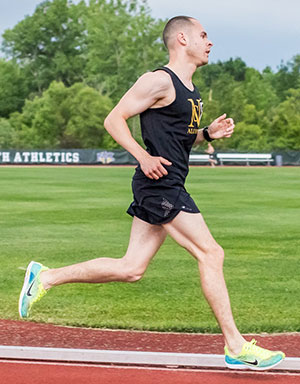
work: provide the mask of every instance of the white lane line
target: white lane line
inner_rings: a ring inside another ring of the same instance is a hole
[[[222,368],[226,368],[223,355],[208,354],[179,353],[126,351],[79,349],[53,348],[9,346],[0,346],[0,359],[37,360],[41,361],[45,360],[49,361],[93,363],[125,364],[134,365],[143,365],[177,367],[189,367]],[[300,371],[300,358],[287,358],[273,370],[277,370]]]

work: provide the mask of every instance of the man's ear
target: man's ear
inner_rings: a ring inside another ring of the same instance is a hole
[[[187,44],[187,40],[186,36],[184,32],[179,32],[177,35],[177,40],[181,45],[186,46]]]

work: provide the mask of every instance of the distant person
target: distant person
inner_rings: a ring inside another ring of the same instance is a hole
[[[205,152],[209,154],[209,162],[211,167],[216,167],[214,166],[218,163],[217,162],[214,155],[215,150],[213,146],[209,141],[208,144],[206,151],[205,149]]]
[[[194,143],[232,137],[235,122],[224,114],[216,119],[207,127],[200,129],[200,121],[202,113],[202,101],[198,90],[192,82],[192,77],[197,68],[207,64],[210,51],[213,45],[199,21],[191,17],[179,16],[168,21],[163,32],[163,38],[170,55],[169,63],[155,71],[142,75],[123,97],[105,120],[105,127],[114,139],[135,157],[139,164],[136,169],[132,184],[134,199],[128,210],[133,219],[128,249],[124,257],[119,259],[104,257],[57,269],[48,269],[35,261],[29,264],[19,302],[19,311],[22,318],[27,317],[33,304],[39,299],[52,287],[68,283],[83,283],[134,282],[141,279],[150,262],[159,249],[168,234],[197,260],[204,294],[215,315],[224,336],[225,344],[225,361],[228,367],[236,369],[256,369],[260,370],[273,368],[283,360],[285,355],[281,352],[272,352],[256,346],[256,341],[247,342],[238,330],[234,321],[223,273],[224,251],[211,234],[198,208],[184,186],[188,170],[189,153]],[[142,134],[147,149],[145,150],[133,139],[127,124],[127,119],[140,113]],[[210,198],[209,194],[202,200],[202,204]],[[172,267],[166,278],[172,278]]]

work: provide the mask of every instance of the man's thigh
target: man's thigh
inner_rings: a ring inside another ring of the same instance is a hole
[[[172,221],[163,225],[168,234],[180,245],[185,248],[190,252],[197,258],[199,259],[203,253],[207,254],[209,252],[218,248],[220,248],[210,232],[205,222],[201,213],[189,213],[181,211]]]
[[[137,267],[145,270],[150,262],[157,252],[164,241],[167,235],[167,231],[160,225],[156,225],[150,224],[134,216],[131,230],[129,244],[124,258],[128,263],[133,264]]]

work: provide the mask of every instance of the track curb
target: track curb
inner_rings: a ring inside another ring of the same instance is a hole
[[[91,363],[120,364],[131,365],[177,367],[214,368],[218,368],[222,369],[226,368],[223,355],[211,354],[180,353],[128,351],[81,349],[57,348],[10,346],[0,346],[0,359],[32,360],[39,361],[49,361]],[[296,357],[288,357],[280,364],[272,370],[300,371],[300,358]]]

